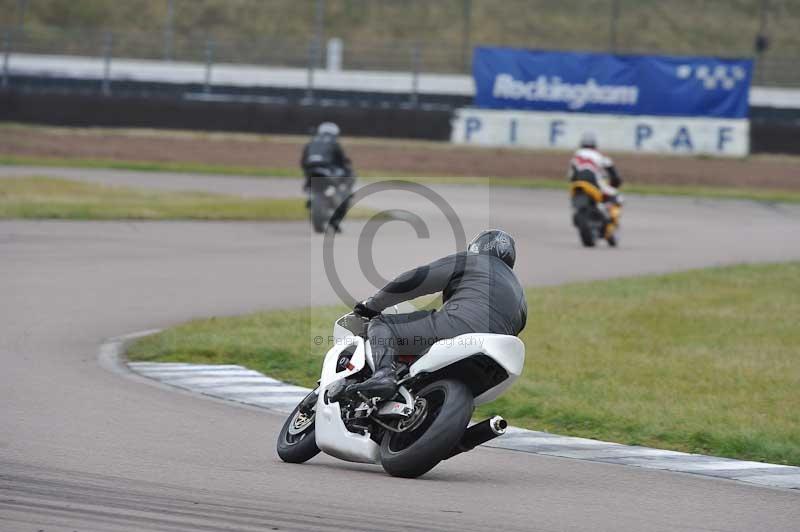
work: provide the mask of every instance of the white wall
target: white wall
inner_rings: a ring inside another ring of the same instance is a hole
[[[395,93],[409,93],[413,91],[413,75],[409,72],[370,71],[350,70],[330,71],[323,69],[314,70],[314,87],[318,89],[353,90]],[[112,58],[110,74],[112,80],[125,80],[179,83],[203,83],[205,79],[205,63],[173,62],[154,60],[136,60]],[[308,83],[308,70],[300,68],[268,67],[258,65],[215,63],[212,70],[212,83],[236,86],[259,86],[297,88],[306,88]],[[104,72],[103,59],[90,57],[22,54],[12,54],[9,59],[9,70],[11,74],[28,75],[47,75],[86,79],[102,79]],[[461,95],[474,93],[474,86],[471,77],[456,75],[421,74],[418,79],[418,92],[428,94],[452,94]],[[0,54],[0,68],[2,68],[2,58]]]
[[[12,74],[47,75],[95,79],[101,79],[103,75],[103,59],[99,57],[25,54],[12,53],[9,58],[9,67]],[[126,79],[148,81],[203,83],[205,78],[205,64],[201,63],[113,58],[111,65],[111,79]],[[307,70],[300,68],[283,68],[255,65],[218,63],[214,65],[212,79],[214,83],[238,86],[267,86],[301,88],[306,86],[308,78]],[[331,71],[317,70],[314,79],[315,86],[320,89],[361,90],[396,93],[411,92],[413,84],[412,74],[406,72],[357,71],[351,70]],[[424,94],[449,94],[473,97],[475,89],[472,77],[467,75],[454,75],[425,73],[419,76],[418,91]],[[750,93],[750,105],[784,108],[800,108],[800,89],[752,87]]]
[[[565,150],[577,148],[581,135],[589,131],[596,134],[601,149],[612,151],[693,155],[701,154],[730,157],[743,157],[749,154],[749,121],[745,119],[724,119],[607,115],[572,113],[556,113],[476,109],[467,108],[457,110],[453,121],[452,142],[459,144],[467,144]]]

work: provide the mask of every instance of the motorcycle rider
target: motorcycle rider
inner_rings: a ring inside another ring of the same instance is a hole
[[[341,177],[351,190],[355,181],[350,160],[345,153],[338,140],[340,132],[338,125],[332,122],[323,122],[318,126],[315,134],[304,147],[300,161],[305,175],[303,190],[307,192],[309,190],[310,180],[315,171],[320,169],[335,177]],[[341,209],[337,209],[329,224],[336,232],[340,231],[339,225],[347,209],[346,203]],[[306,207],[310,207],[310,198],[307,202]]]
[[[611,236],[619,225],[622,201],[619,192],[623,182],[615,167],[611,158],[600,152],[597,148],[597,141],[595,135],[589,131],[582,135],[579,149],[573,154],[568,172],[568,177],[572,183],[579,182],[587,182],[600,191],[601,197],[594,198],[597,203],[603,206],[608,215],[610,222],[606,227],[606,237]]]
[[[470,243],[466,251],[453,254],[400,275],[370,298],[355,305],[354,313],[371,320],[368,327],[368,336],[376,368],[373,376],[361,383],[349,385],[346,392],[359,392],[365,396],[389,399],[398,391],[396,358],[398,354],[420,356],[437,341],[469,333],[489,333],[517,335],[525,328],[527,316],[525,293],[512,269],[516,258],[515,242],[511,235],[501,230],[493,229],[480,232]],[[382,315],[381,311],[393,305],[435,292],[442,292],[443,305],[437,310],[426,310],[397,315]]]

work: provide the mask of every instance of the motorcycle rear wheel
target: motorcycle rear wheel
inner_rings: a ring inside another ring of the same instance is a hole
[[[412,423],[412,429],[404,432],[396,432],[386,431],[382,440],[380,449],[381,463],[385,471],[393,476],[408,478],[416,478],[426,473],[449,455],[462,438],[471,417],[474,408],[472,392],[460,381],[447,379],[434,382],[422,389],[417,395],[418,404],[422,405],[419,400],[424,401],[425,416]]]
[[[320,451],[316,444],[315,435],[315,413],[308,414],[300,411],[304,401],[300,402],[286,420],[279,434],[277,445],[277,453],[284,462],[293,463],[302,463],[316,456]]]
[[[324,233],[331,215],[327,204],[329,200],[320,193],[315,193],[311,199],[310,212],[312,227],[316,233]]]
[[[580,239],[584,247],[595,247],[595,234],[591,226],[590,213],[582,210],[575,215],[575,223],[578,228]]]

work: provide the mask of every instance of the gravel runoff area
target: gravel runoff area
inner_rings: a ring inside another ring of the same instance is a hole
[[[199,164],[297,169],[304,137],[288,137],[229,134],[94,129],[44,128],[21,126],[0,126],[0,157],[47,157],[67,159],[100,159],[147,162],[183,162]],[[439,176],[479,176],[559,179],[564,175],[569,154],[565,152],[466,147],[434,142],[345,138],[343,143],[359,172]],[[800,158],[790,156],[758,155],[743,159],[723,159],[625,154],[614,154],[616,163],[623,175],[636,184],[693,185],[766,188],[777,190],[800,190]]]

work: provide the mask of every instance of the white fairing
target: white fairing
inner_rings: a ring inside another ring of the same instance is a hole
[[[344,328],[337,325],[334,330],[335,344],[325,356],[319,388],[315,420],[315,435],[317,446],[327,454],[347,461],[369,463],[379,463],[379,447],[367,434],[363,435],[348,431],[342,420],[339,403],[325,403],[326,391],[330,385],[361,370],[366,363],[368,346],[361,337],[354,336]],[[356,350],[350,360],[351,369],[336,373],[337,363],[341,353],[354,345]]]
[[[333,334],[336,345],[348,345],[348,342],[352,342],[352,338],[356,338],[352,332],[341,325],[340,322],[346,316],[342,316],[334,323]],[[396,305],[383,311],[383,314],[397,314],[411,312],[417,309],[407,303],[401,303],[400,305]],[[368,355],[366,359],[369,366],[374,372],[374,361],[371,355],[371,350],[368,343],[366,347]]]
[[[315,422],[315,436],[317,445],[324,453],[347,461],[367,463],[380,463],[379,445],[370,438],[369,433],[362,435],[348,431],[342,420],[339,403],[325,403],[326,392],[332,384],[358,372],[367,364],[374,368],[369,344],[360,337],[340,325],[337,320],[334,329],[335,344],[325,356],[318,391]],[[438,342],[423,356],[409,368],[411,377],[426,372],[433,372],[474,355],[483,354],[495,360],[508,374],[507,378],[475,398],[476,405],[492,401],[506,390],[520,375],[523,367],[525,353],[524,344],[517,337],[493,334],[468,334]],[[355,346],[348,370],[336,371],[338,361],[342,353]]]
[[[476,406],[493,400],[503,393],[520,375],[524,364],[525,350],[523,342],[518,338],[514,336],[494,334],[474,333],[459,336],[435,343],[428,352],[410,367],[410,375],[415,376],[420,373],[436,371],[464,359],[477,354],[484,354],[496,361],[508,374],[508,378],[474,398]]]

